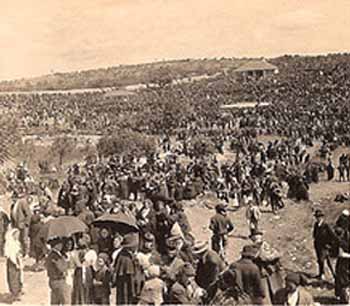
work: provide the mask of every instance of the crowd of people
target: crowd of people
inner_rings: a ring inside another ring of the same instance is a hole
[[[260,224],[263,208],[269,207],[276,214],[287,205],[285,199],[309,202],[309,184],[317,184],[324,171],[328,180],[349,181],[350,169],[350,154],[343,153],[335,166],[332,153],[338,146],[350,146],[350,112],[346,57],[335,55],[330,57],[305,59],[291,57],[275,59],[282,73],[259,80],[249,80],[243,83],[225,75],[192,83],[172,84],[142,89],[134,95],[120,97],[98,92],[62,94],[1,95],[0,103],[3,107],[14,110],[21,120],[20,125],[27,130],[43,127],[108,134],[116,130],[127,129],[158,136],[159,145],[156,151],[141,157],[114,154],[105,159],[100,156],[70,166],[56,196],[43,182],[33,191],[28,169],[21,165],[11,179],[12,204],[10,214],[0,210],[0,249],[6,257],[7,279],[14,300],[20,300],[23,287],[23,259],[29,256],[35,259],[35,270],[47,269],[51,304],[110,304],[114,287],[116,304],[160,305],[165,304],[261,304],[314,305],[313,296],[302,286],[308,283],[301,273],[285,272],[281,264],[281,254],[265,240]],[[313,236],[320,280],[324,279],[326,262],[335,278],[335,294],[341,304],[349,301],[350,275],[350,213],[345,209],[333,227],[327,223],[321,210],[316,210]],[[198,240],[191,228],[183,203],[188,200],[195,202],[209,193],[216,195],[215,215],[207,222],[211,235],[210,242]],[[235,224],[227,212],[245,207],[251,241],[241,249],[241,258],[234,262],[228,262],[226,248],[229,237],[235,230]],[[51,221],[70,216],[87,226],[85,230],[66,237],[46,237]],[[223,113],[219,105],[248,100],[268,102],[269,106],[235,110]],[[115,227],[100,220],[112,215],[128,227]],[[321,144],[320,150],[310,154],[316,142]],[[276,140],[262,141],[261,136],[275,136]],[[330,260],[331,256],[337,258],[335,271]],[[228,151],[233,158],[225,157]]]

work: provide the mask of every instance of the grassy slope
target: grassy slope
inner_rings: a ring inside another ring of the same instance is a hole
[[[141,83],[148,83],[156,79],[170,78],[175,79],[206,74],[211,75],[229,68],[236,68],[247,60],[229,59],[202,59],[200,60],[190,60],[168,61],[136,65],[129,65],[73,72],[62,73],[58,73],[27,79],[21,79],[17,80],[0,82],[0,91],[47,90],[110,87],[119,87]]]

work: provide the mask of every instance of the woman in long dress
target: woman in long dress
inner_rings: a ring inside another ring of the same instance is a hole
[[[19,239],[20,233],[18,229],[10,229],[6,235],[5,241],[4,254],[7,260],[6,262],[7,272],[7,281],[10,293],[15,301],[21,300],[20,298],[23,286],[23,269],[21,244]]]

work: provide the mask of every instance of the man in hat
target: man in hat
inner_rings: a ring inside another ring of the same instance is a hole
[[[197,284],[208,292],[208,297],[211,297],[213,293],[211,289],[213,285],[217,280],[218,276],[225,268],[225,263],[218,254],[214,251],[209,249],[208,242],[202,241],[197,241],[192,248],[192,252],[197,265],[196,271],[196,275],[195,279]]]
[[[227,215],[226,211],[226,207],[222,204],[218,204],[215,208],[217,213],[211,218],[209,228],[213,232],[212,241],[212,249],[215,251],[224,259],[225,254],[225,250],[227,243],[227,237],[229,233],[233,231],[234,227],[230,219]]]
[[[283,279],[281,273],[281,267],[280,260],[281,254],[267,242],[263,238],[263,234],[261,231],[257,231],[249,236],[257,250],[257,254],[255,260],[254,258],[254,263],[259,267],[262,281],[264,288],[265,293],[264,304],[271,304],[272,299],[277,290],[281,289],[283,285]]]
[[[259,231],[259,222],[261,218],[261,212],[259,206],[252,200],[251,199],[248,203],[248,206],[246,212],[246,216],[247,222],[249,226],[250,231],[250,235],[254,235],[254,233]]]
[[[324,217],[324,213],[319,209],[317,209],[314,214],[316,221],[314,225],[313,232],[314,246],[317,258],[318,267],[319,274],[318,272],[317,278],[324,279],[324,274],[325,272],[324,267],[324,263],[327,259],[327,263],[334,277],[334,271],[329,259],[329,251],[331,248],[333,241],[337,241],[337,237],[331,228],[328,223],[325,222]]]
[[[117,296],[116,300],[118,305],[124,305],[137,304],[139,296],[141,292],[144,281],[144,275],[140,265],[137,259],[136,255],[139,245],[139,240],[138,233],[130,233],[125,235],[122,243],[122,249],[115,260],[115,264],[113,268],[112,283],[117,289]]]
[[[274,298],[274,305],[280,305],[299,306],[297,305],[309,306],[314,305],[314,301],[312,296],[307,290],[300,286],[302,281],[301,277],[298,273],[290,272],[285,278],[285,287],[278,290]]]
[[[231,265],[230,269],[236,272],[236,280],[238,285],[242,290],[245,294],[249,296],[253,304],[258,305],[262,305],[265,297],[265,293],[263,285],[259,268],[254,262],[257,255],[257,248],[253,245],[248,245],[243,247],[241,254],[241,259]]]
[[[180,269],[184,264],[184,262],[180,256],[179,251],[176,244],[169,244],[168,242],[167,247],[167,254],[164,258],[164,260],[162,268],[162,278],[165,279],[168,288],[172,286],[172,285],[176,280],[176,276]]]
[[[46,265],[47,273],[49,280],[49,285],[51,292],[50,297],[50,301],[51,305],[69,305],[71,300],[71,296],[69,287],[66,281],[66,275],[68,268],[68,262],[65,258],[63,254],[64,241],[61,239],[57,239],[50,241],[51,249],[46,260]]]

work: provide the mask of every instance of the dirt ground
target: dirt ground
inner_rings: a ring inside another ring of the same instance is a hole
[[[350,182],[342,183],[334,181],[328,182],[323,179],[316,185],[312,185],[310,190],[311,198],[310,202],[295,203],[286,199],[286,207],[276,216],[271,213],[268,207],[263,214],[261,226],[265,234],[265,239],[283,254],[282,259],[283,267],[287,270],[298,271],[313,275],[317,272],[317,268],[312,243],[312,226],[313,222],[312,211],[315,207],[320,207],[325,211],[327,221],[334,222],[335,218],[345,207],[350,208],[350,202],[342,204],[334,202],[335,195],[340,192],[350,192]],[[30,272],[30,266],[34,263],[30,258],[25,261],[24,286],[24,294],[21,301],[14,304],[26,304],[47,305],[49,301],[49,292],[46,272]],[[208,227],[210,217],[214,214],[214,210],[208,208],[199,200],[185,203],[187,213],[195,238],[202,240],[210,240],[210,234]],[[245,208],[229,213],[236,228],[229,240],[227,251],[227,258],[229,262],[235,261],[239,258],[242,247],[250,242],[247,237],[248,233],[248,228],[245,217]],[[309,289],[317,300],[323,304],[335,303],[333,298],[332,277],[328,274],[329,283],[322,284],[322,288],[313,282]],[[0,257],[0,305],[6,304],[8,299],[7,291],[5,261]],[[1,205],[9,210],[9,203],[8,194],[0,197]],[[341,148],[334,153],[335,161],[341,152],[350,150]]]

